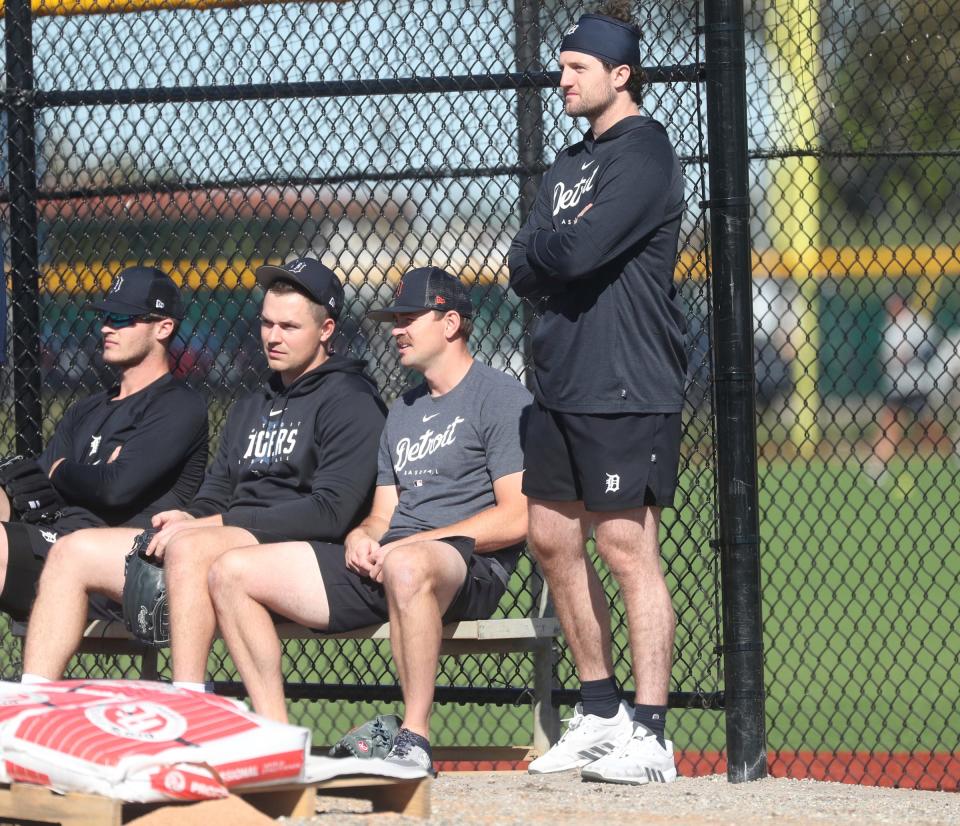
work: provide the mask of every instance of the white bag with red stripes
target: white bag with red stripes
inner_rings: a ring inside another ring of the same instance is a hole
[[[249,711],[240,701],[178,689],[167,684],[141,681],[89,680],[25,686],[18,683],[0,683],[0,781],[37,783],[62,792],[75,791],[93,793],[134,802],[207,799],[227,796],[229,789],[301,781],[311,739],[309,729],[272,722]]]

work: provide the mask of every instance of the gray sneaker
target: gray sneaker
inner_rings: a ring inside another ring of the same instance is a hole
[[[385,762],[409,768],[418,768],[427,772],[431,777],[435,777],[436,773],[433,768],[431,747],[427,739],[405,728],[400,728],[394,740],[393,745],[388,755],[384,758]]]

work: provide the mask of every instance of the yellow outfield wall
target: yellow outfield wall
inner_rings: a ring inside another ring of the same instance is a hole
[[[330,2],[343,3],[349,0],[32,0],[31,4],[33,17],[90,15],[95,14],[121,14],[154,11],[185,10],[203,10],[265,5],[298,2]],[[0,0],[0,15],[5,11],[5,4]]]
[[[877,278],[906,276],[923,279],[931,286],[941,276],[960,276],[960,249],[943,245],[888,248],[827,248],[817,251],[809,250],[802,256],[784,254],[772,249],[752,254],[752,273],[754,278],[773,276],[787,278]],[[256,283],[254,272],[265,261],[232,262],[221,259],[203,259],[192,262],[165,260],[155,262],[156,266],[171,274],[178,284],[193,289],[225,287],[252,289]],[[133,262],[111,261],[76,267],[64,263],[40,267],[41,289],[47,292],[93,292],[108,288],[112,276]],[[406,269],[424,262],[400,262],[389,268],[348,266],[349,282],[355,287],[395,283]],[[478,261],[453,268],[467,281],[484,285],[496,282],[505,288],[508,278],[505,262],[496,268],[488,261]],[[679,256],[676,278],[702,280],[707,276],[707,258],[703,252],[685,251]]]
[[[943,275],[960,276],[960,248],[944,245],[918,245],[916,246],[880,247],[807,249],[800,254],[773,250],[754,252],[752,264],[754,277],[765,275],[788,277],[894,277],[900,275],[933,278]]]

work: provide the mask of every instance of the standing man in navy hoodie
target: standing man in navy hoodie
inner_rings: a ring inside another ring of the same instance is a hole
[[[207,410],[202,395],[172,377],[169,349],[184,311],[178,287],[168,275],[151,267],[130,267],[115,275],[108,293],[90,307],[99,314],[103,362],[118,371],[118,384],[70,405],[42,454],[36,459],[39,475],[47,475],[61,503],[51,508],[54,514],[38,520],[29,512],[17,517],[5,492],[0,489],[0,609],[21,622],[27,619],[41,572],[53,543],[70,533],[88,527],[128,525],[147,528],[156,513],[187,505],[200,487],[207,459]],[[112,616],[112,607],[100,599],[91,609],[95,615]],[[166,449],[157,451],[158,442],[167,440]]]
[[[582,140],[562,151],[545,175],[532,214],[514,240],[509,255],[511,286],[517,294],[539,302],[540,317],[533,338],[535,401],[528,425],[523,489],[529,499],[529,539],[546,576],[581,683],[581,699],[567,732],[553,748],[529,765],[531,774],[582,768],[584,778],[634,784],[675,779],[672,744],[663,738],[675,623],[671,599],[662,574],[658,536],[661,508],[672,506],[677,481],[685,368],[684,319],[673,278],[684,196],[682,170],[662,124],[640,114],[643,84],[638,29],[629,18],[629,4],[608,2],[600,14],[585,14],[566,34],[560,47],[561,82],[567,115],[586,118],[591,126]],[[597,551],[618,583],[628,618],[636,703],[633,712],[620,699],[612,662],[610,618],[603,586],[584,549],[592,533]]]
[[[291,539],[338,541],[362,518],[371,500],[377,465],[377,447],[386,412],[373,382],[363,374],[363,363],[330,353],[330,344],[343,303],[343,289],[335,273],[313,259],[299,259],[281,267],[263,266],[256,271],[259,283],[266,289],[261,314],[261,340],[272,373],[262,390],[237,401],[229,412],[215,459],[189,508],[162,512],[152,519],[156,532],[148,551],[163,558],[169,601],[172,666],[176,685],[203,690],[208,653],[217,627],[207,587],[208,569],[219,556],[231,548]],[[116,599],[122,594],[125,556],[138,532],[116,529],[77,532],[53,547],[31,618],[24,656],[24,681],[58,678],[80,640],[89,594],[102,593]]]

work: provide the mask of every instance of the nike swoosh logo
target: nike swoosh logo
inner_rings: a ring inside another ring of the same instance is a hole
[[[280,410],[271,411],[268,415],[271,417],[276,416],[282,414],[283,410],[284,409],[278,409]]]
[[[581,165],[581,171],[585,170],[590,166],[596,162],[596,160],[594,160]]]
[[[429,421],[439,415],[441,414],[437,413],[436,413],[429,416],[425,415],[422,418],[422,422],[425,423]]]

